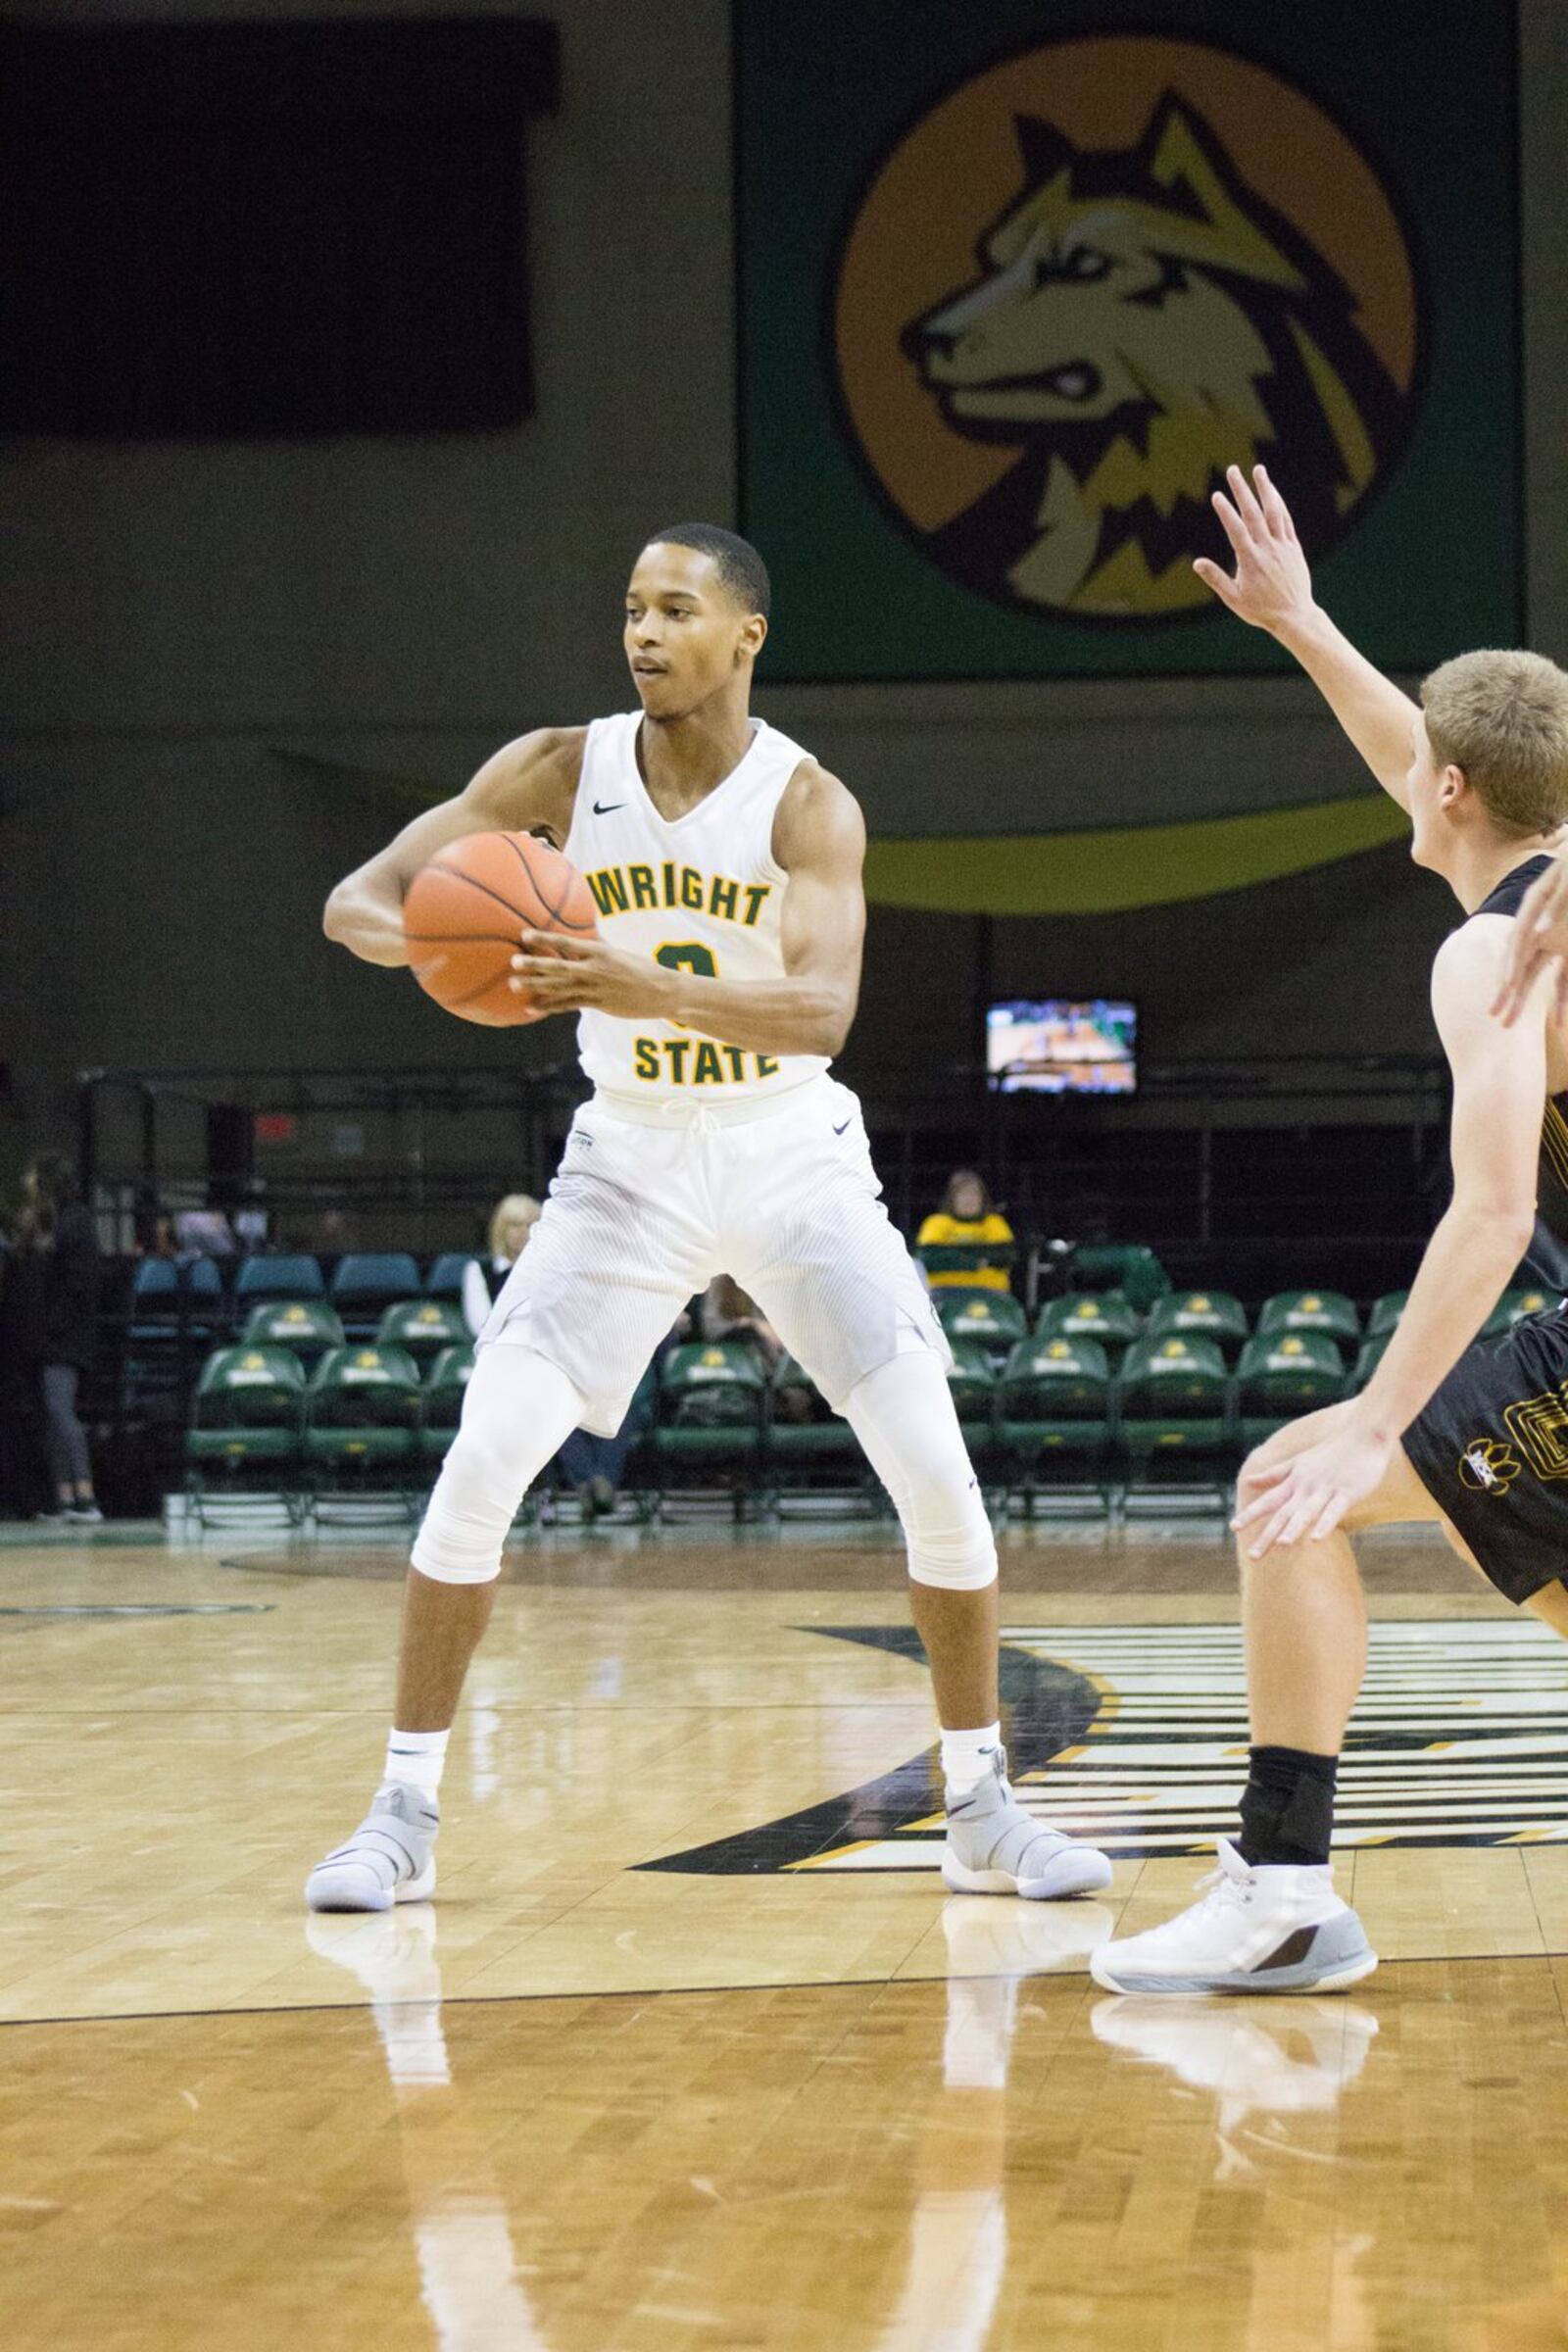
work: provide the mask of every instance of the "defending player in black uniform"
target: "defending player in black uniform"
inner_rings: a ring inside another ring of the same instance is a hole
[[[1477,1337],[1523,1258],[1554,1293],[1568,1289],[1568,1038],[1551,1017],[1553,987],[1543,969],[1522,993],[1511,1027],[1491,1017],[1506,978],[1517,910],[1568,816],[1568,674],[1528,652],[1476,652],[1446,663],[1425,681],[1419,708],[1358,655],[1314,602],[1308,570],[1285,504],[1261,467],[1213,501],[1237,558],[1233,576],[1205,559],[1196,568],[1233,612],[1271,633],[1298,659],[1382,784],[1410,813],[1413,858],[1447,881],[1466,915],[1435,958],[1431,1002],[1453,1080],[1452,1202],[1430,1241],[1397,1331],[1364,1394],[1282,1430],[1244,1468],[1237,1516],[1253,1746],[1237,1843],[1222,1841],[1213,1885],[1201,1900],[1163,1927],[1102,1946],[1091,1962],[1096,1980],[1113,1991],[1153,1992],[1337,1990],[1368,1975],[1377,1963],[1357,1917],[1333,1892],[1329,1854],[1338,1754],[1366,1662],[1366,1612],[1349,1534],[1385,1522],[1432,1520],[1506,1597],[1568,1631],[1568,1310],[1553,1308],[1488,1342]]]

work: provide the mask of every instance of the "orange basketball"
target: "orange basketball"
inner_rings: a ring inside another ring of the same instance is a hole
[[[467,836],[449,845],[416,876],[404,901],[404,929],[410,952],[410,966],[420,987],[446,1009],[468,1021],[494,1026],[517,1025],[542,1017],[509,985],[523,927],[586,938],[597,930],[595,903],[582,876],[559,852],[537,836],[512,831]]]

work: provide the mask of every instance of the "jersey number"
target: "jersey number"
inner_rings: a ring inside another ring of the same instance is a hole
[[[716,978],[716,962],[710,951],[701,942],[663,945],[655,953],[655,959],[667,968],[678,970],[683,969],[695,975]]]
[[[685,970],[699,976],[716,977],[716,962],[712,954],[705,944],[694,942],[667,944],[656,950],[654,959],[671,970]],[[686,1025],[672,1022],[671,1026],[684,1030]]]

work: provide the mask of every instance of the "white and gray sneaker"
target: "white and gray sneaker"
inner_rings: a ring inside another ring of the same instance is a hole
[[[955,1893],[1012,1894],[1028,1899],[1053,1899],[1104,1889],[1111,1882],[1110,1860],[1097,1848],[1080,1843],[1024,1810],[1007,1783],[1005,1750],[996,1749],[990,1769],[974,1788],[960,1795],[950,1788],[946,1794],[947,1835],[942,1864],[943,1883]]]
[[[1132,1994],[1269,1994],[1338,1991],[1363,1980],[1378,1964],[1358,1916],[1333,1890],[1331,1866],[1250,1866],[1229,1840],[1219,1841],[1217,1869],[1200,1884],[1200,1899],[1163,1926],[1100,1946],[1089,1961],[1092,1979],[1108,1991]]]
[[[407,1782],[388,1781],[377,1791],[369,1812],[348,1841],[328,1854],[312,1872],[304,1888],[307,1907],[316,1912],[382,1912],[397,1904],[425,1900],[433,1893],[436,1880],[433,1846],[439,1826],[438,1799]]]

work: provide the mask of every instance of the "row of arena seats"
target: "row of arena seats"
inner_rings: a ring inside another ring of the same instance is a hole
[[[187,1491],[199,1516],[212,1501],[276,1494],[292,1506],[324,1492],[411,1497],[431,1482],[457,1428],[473,1358],[465,1336],[418,1360],[411,1349],[399,1344],[352,1345],[336,1341],[309,1357],[289,1344],[247,1341],[214,1349],[201,1367],[185,1438]]]
[[[1236,1369],[1247,1347],[1258,1341],[1311,1335],[1328,1341],[1359,1374],[1356,1387],[1363,1385],[1403,1311],[1408,1292],[1391,1292],[1375,1299],[1364,1320],[1352,1299],[1337,1292],[1304,1288],[1275,1294],[1263,1302],[1253,1322],[1237,1297],[1214,1290],[1166,1292],[1141,1312],[1121,1291],[1054,1298],[1039,1309],[1033,1336],[1096,1340],[1116,1367],[1135,1341],[1179,1338],[1207,1340],[1218,1349],[1228,1368]],[[998,1357],[1030,1333],[1025,1310],[1007,1294],[954,1289],[937,1295],[939,1314],[951,1341],[975,1341]],[[1487,1323],[1483,1337],[1501,1333],[1522,1315],[1539,1312],[1552,1302],[1543,1291],[1513,1290],[1505,1295]]]
[[[1405,1294],[1378,1299],[1363,1325],[1351,1302],[1332,1293],[1299,1291],[1267,1300],[1252,1329],[1237,1300],[1217,1292],[1171,1294],[1141,1317],[1118,1293],[1050,1301],[1030,1334],[1021,1308],[1004,1294],[950,1293],[938,1305],[955,1350],[950,1386],[978,1472],[995,1502],[1023,1506],[1083,1494],[1111,1509],[1138,1491],[1163,1494],[1172,1486],[1223,1491],[1245,1453],[1291,1420],[1361,1390],[1393,1334]],[[385,1308],[372,1343],[350,1344],[325,1300],[281,1300],[252,1308],[241,1342],[212,1350],[201,1371],[185,1445],[189,1490],[196,1504],[259,1489],[296,1496],[379,1492],[412,1500],[429,1485],[457,1427],[473,1354],[452,1301],[417,1298]],[[679,1491],[719,1489],[737,1509],[815,1487],[881,1498],[852,1431],[790,1358],[770,1374],[748,1342],[676,1346],[662,1358],[653,1421],[630,1459],[628,1483],[650,1515]],[[1501,1300],[1489,1328],[1498,1330],[1549,1303],[1542,1293],[1517,1291]]]
[[[1021,1309],[1005,1294],[950,1293],[938,1305],[954,1350],[950,1387],[981,1480],[996,1506],[1086,1494],[1110,1510],[1141,1492],[1160,1500],[1183,1486],[1223,1496],[1247,1453],[1298,1416],[1360,1393],[1391,1338],[1408,1294],[1391,1293],[1376,1301],[1363,1326],[1352,1301],[1335,1294],[1302,1290],[1266,1300],[1253,1329],[1237,1299],[1214,1292],[1170,1294],[1141,1317],[1119,1294],[1053,1300],[1029,1335]],[[775,1493],[816,1464],[870,1482],[852,1430],[816,1394],[798,1365],[786,1359],[770,1382],[745,1343],[674,1348],[662,1366],[658,1416],[648,1443],[658,1491],[724,1471]],[[1501,1300],[1488,1331],[1498,1331],[1550,1303],[1543,1293],[1516,1290]]]
[[[256,1305],[281,1300],[325,1302],[336,1312],[350,1338],[372,1337],[387,1306],[414,1298],[457,1301],[470,1252],[448,1252],[436,1257],[423,1277],[415,1256],[405,1251],[350,1252],[335,1261],[328,1276],[318,1257],[305,1253],[246,1256],[225,1266],[210,1255],[183,1259],[144,1258],[137,1263],[131,1287],[129,1336],[137,1341],[182,1332],[197,1336],[240,1331]]]

